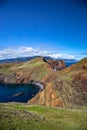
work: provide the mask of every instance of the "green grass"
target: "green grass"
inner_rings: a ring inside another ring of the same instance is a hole
[[[40,73],[42,72],[42,76],[41,73],[39,76],[41,79],[46,73],[47,75],[47,69],[48,69],[43,61],[43,58],[41,57],[39,58],[35,58],[29,61],[21,63],[9,63],[2,65],[0,65],[0,73],[7,75],[13,73],[11,72],[15,73],[14,72],[16,73],[18,71],[24,71],[27,70],[25,71],[34,70],[35,76],[36,78],[36,73]]]
[[[0,108],[3,108],[0,111],[0,130],[87,130],[87,113],[85,111],[79,110],[74,110],[59,108],[60,109],[49,107],[40,106],[32,105],[14,104],[6,105],[2,104],[1,103]]]
[[[26,67],[30,69],[44,64],[43,63],[42,61],[39,61],[34,63],[28,62],[27,62],[21,65],[22,66],[17,66],[17,69],[22,68],[26,68]]]

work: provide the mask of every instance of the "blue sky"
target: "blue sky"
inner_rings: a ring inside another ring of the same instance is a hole
[[[16,57],[29,56],[39,55],[46,56],[46,55],[51,56],[54,58],[61,58],[76,59],[80,59],[84,57],[87,57],[87,4],[86,0],[0,0],[0,59],[12,58]]]

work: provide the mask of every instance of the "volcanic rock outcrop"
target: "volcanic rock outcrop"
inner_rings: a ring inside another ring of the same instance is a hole
[[[64,61],[62,60],[45,60],[44,58],[44,61],[48,63],[52,68],[54,71],[60,70],[66,67],[66,65]]]

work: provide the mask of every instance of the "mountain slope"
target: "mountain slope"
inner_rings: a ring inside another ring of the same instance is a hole
[[[10,83],[27,83],[34,80],[35,81],[40,82],[46,74],[48,74],[52,72],[53,71],[51,67],[46,63],[44,62],[42,57],[38,58],[36,58],[27,62],[21,63],[12,63],[4,64],[0,65],[0,78],[1,82]]]
[[[80,107],[84,105],[87,105],[87,60],[86,58],[75,64],[73,65],[60,71],[56,72],[55,72],[51,75],[50,75],[46,78],[44,82],[47,82],[47,85],[44,90],[36,95],[29,103],[34,103],[49,106],[59,106],[72,108],[76,108]]]

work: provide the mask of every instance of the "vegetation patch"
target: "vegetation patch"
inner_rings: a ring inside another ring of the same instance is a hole
[[[17,104],[13,103],[15,104],[1,104],[0,107],[0,130],[87,130],[87,113],[82,110],[75,110],[69,109],[57,108],[41,106],[32,105],[22,104]]]

